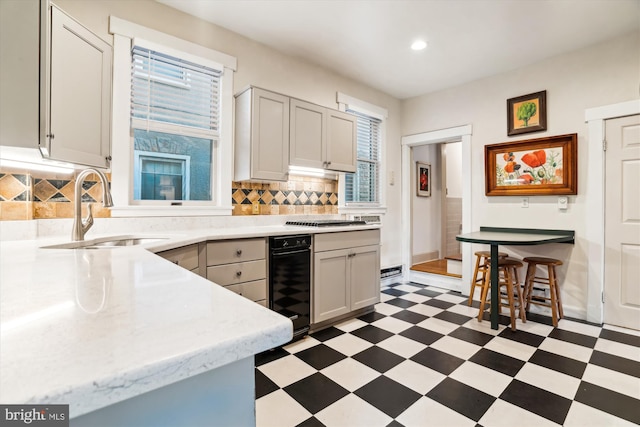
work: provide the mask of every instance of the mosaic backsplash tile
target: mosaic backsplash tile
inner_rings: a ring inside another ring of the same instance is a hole
[[[338,194],[338,181],[312,177],[291,176],[289,181],[268,183],[232,182],[232,195],[233,215],[254,215],[253,204],[257,202],[259,215],[324,214],[337,214]],[[20,220],[54,218],[72,218],[75,193],[75,177],[63,177],[41,173],[14,173],[0,172],[0,220]],[[101,190],[99,181],[90,176],[83,182],[82,201],[95,203],[92,208],[94,217],[110,217],[110,210],[101,206]]]

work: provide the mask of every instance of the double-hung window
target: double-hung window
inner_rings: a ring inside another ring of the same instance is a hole
[[[380,128],[381,120],[356,111],[347,109],[346,111],[357,116],[357,149],[356,172],[345,174],[345,204],[355,203],[364,204],[379,204],[380,200],[380,192],[379,188],[380,174],[380,150],[381,132]]]
[[[114,200],[111,216],[231,215],[231,181],[233,157],[232,134],[233,72],[236,67],[236,59],[223,53],[111,16],[110,30],[114,35],[114,89],[112,185]]]
[[[384,175],[384,145],[385,123],[388,113],[385,109],[339,92],[337,98],[340,109],[356,116],[357,122],[356,173],[341,174],[339,190],[340,196],[339,212],[350,214],[366,213],[381,214],[385,212],[384,204],[385,196],[381,180]]]
[[[137,45],[132,48],[131,77],[131,123],[134,139],[134,200],[168,200],[172,201],[193,200],[211,200],[216,148],[219,143],[220,78],[222,71]]]

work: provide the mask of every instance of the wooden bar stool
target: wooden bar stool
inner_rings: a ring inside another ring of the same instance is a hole
[[[563,311],[556,271],[555,267],[564,264],[560,260],[551,258],[541,257],[527,257],[522,260],[528,263],[524,286],[526,305],[526,311],[529,311],[530,304],[534,304],[551,308],[553,325],[554,327],[558,327],[558,319],[563,318]],[[536,270],[538,265],[547,266],[547,277],[541,276],[536,276]],[[534,287],[534,284],[540,284],[549,288],[549,296],[547,297],[545,288]],[[544,295],[533,295],[533,290],[540,290],[544,291]]]
[[[519,310],[519,316],[523,323],[526,322],[525,309],[523,294],[520,290],[517,269],[523,267],[523,263],[518,260],[504,257],[498,260],[500,294],[499,311],[500,313],[505,298],[510,311],[511,329],[516,331],[516,317],[515,313],[516,305]],[[488,292],[490,285],[490,269],[487,267],[486,279],[482,288],[480,305],[478,317],[478,321],[482,321]],[[501,292],[504,285],[505,293]],[[487,259],[486,263],[489,263],[489,259]],[[515,296],[517,301],[513,300]]]
[[[468,301],[468,306],[471,306],[476,287],[480,287],[482,289],[485,281],[489,280],[489,276],[487,274],[489,267],[490,251],[480,251],[476,252],[475,251],[476,261],[474,272],[472,278],[469,296]],[[508,257],[508,254],[503,252],[498,252],[498,258],[504,258]],[[480,278],[477,274],[481,274]]]

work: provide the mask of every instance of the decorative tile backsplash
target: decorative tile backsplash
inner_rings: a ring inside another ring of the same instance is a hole
[[[259,215],[324,214],[337,214],[338,192],[338,181],[312,177],[291,176],[289,181],[268,183],[232,182],[232,195],[233,215],[254,215],[253,204],[257,202]],[[0,173],[0,220],[20,220],[54,218],[73,218],[73,203],[75,196],[75,179],[44,173]],[[93,205],[93,217],[110,217],[110,210],[101,206],[101,188],[97,177],[89,176],[83,183],[82,202],[98,202]]]
[[[338,185],[337,181],[319,178],[296,176],[291,176],[288,182],[259,183],[237,182],[232,183],[233,215],[253,215],[253,203],[259,203],[259,214],[265,215],[316,214],[337,214],[338,194],[337,189]]]

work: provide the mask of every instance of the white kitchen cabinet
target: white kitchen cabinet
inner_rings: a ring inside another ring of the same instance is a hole
[[[2,54],[0,120],[3,124],[0,136],[0,144],[4,147],[14,147],[35,152],[39,149],[43,157],[76,164],[105,168],[109,166],[110,155],[112,47],[55,6],[44,0],[24,0],[19,2],[9,1],[0,1],[0,44]]]
[[[375,304],[380,301],[380,235],[379,230],[358,231],[318,234],[314,238],[314,270],[313,293],[313,323],[317,324]]]
[[[235,181],[253,180],[284,181],[288,180],[289,152],[289,97],[254,87],[251,87],[236,96],[235,110],[236,114],[235,141]]]
[[[266,240],[262,237],[252,239],[238,239],[208,242],[206,252],[206,278],[240,295],[264,306],[267,306],[267,291]]]
[[[355,172],[356,156],[356,134],[357,126],[355,116],[350,114],[330,109],[300,100],[292,98],[290,102],[290,151],[289,164],[295,166],[318,168],[346,172]]]

